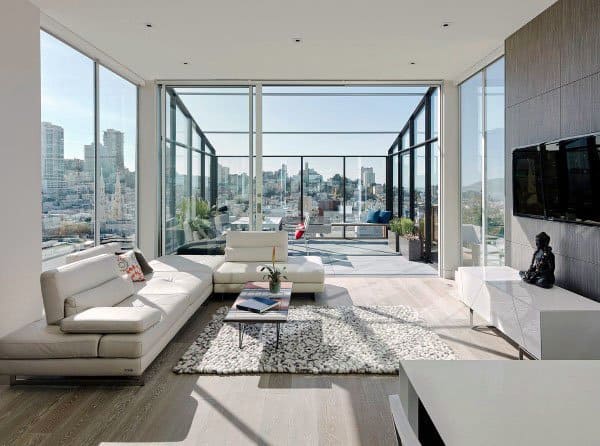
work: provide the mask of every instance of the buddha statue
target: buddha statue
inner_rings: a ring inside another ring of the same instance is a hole
[[[545,232],[541,232],[535,237],[536,249],[533,255],[530,267],[527,271],[521,271],[520,275],[525,282],[536,285],[543,288],[551,288],[555,282],[554,269],[555,271],[555,257],[549,244],[551,239]]]

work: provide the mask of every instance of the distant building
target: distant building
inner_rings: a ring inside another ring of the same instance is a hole
[[[64,186],[65,166],[64,155],[64,129],[61,127],[48,122],[41,122],[41,128],[42,176],[42,190],[45,195],[50,196],[58,196],[59,192]]]
[[[103,145],[99,147],[100,162],[106,176],[112,178],[117,171],[122,172],[124,168],[124,133],[118,130],[112,129],[108,129],[103,132]]]
[[[361,179],[362,185],[364,189],[369,190],[371,186],[375,184],[376,180],[374,171],[373,167],[361,167]]]

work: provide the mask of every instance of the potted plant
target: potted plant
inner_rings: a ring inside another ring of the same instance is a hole
[[[396,252],[400,252],[399,238],[401,233],[401,218],[394,218],[389,222],[388,241],[388,246]]]
[[[281,283],[281,279],[288,279],[284,274],[286,270],[285,266],[280,269],[275,264],[275,260],[276,248],[277,247],[273,246],[272,253],[272,260],[271,265],[263,265],[260,269],[260,271],[268,271],[268,273],[263,276],[263,280],[269,279],[269,289],[271,293],[275,294],[280,291]]]
[[[416,234],[414,221],[410,218],[402,217],[400,220],[400,235],[399,239],[400,251],[401,255],[407,256],[409,261],[419,261],[422,257],[422,242],[418,234]]]

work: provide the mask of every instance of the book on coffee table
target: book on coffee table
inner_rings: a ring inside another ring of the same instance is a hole
[[[240,310],[249,311],[256,313],[263,313],[279,305],[278,301],[272,299],[259,297],[253,297],[248,299],[243,302],[236,305],[236,308]]]

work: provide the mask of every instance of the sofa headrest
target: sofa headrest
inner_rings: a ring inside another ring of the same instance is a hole
[[[121,244],[118,242],[113,242],[101,245],[81,251],[76,252],[66,255],[66,263],[69,264],[78,261],[97,256],[103,254],[115,254],[121,250]]]
[[[226,234],[226,246],[225,253],[227,261],[247,261],[270,262],[272,254],[272,247],[276,246],[276,262],[286,262],[288,255],[288,233],[285,231],[276,231],[272,232],[264,231],[231,231]]]
[[[40,280],[45,313],[48,324],[57,324],[64,316],[64,302],[67,298],[96,287],[108,281],[121,275],[114,254],[103,254],[91,258],[85,259],[50,270],[42,273]]]

